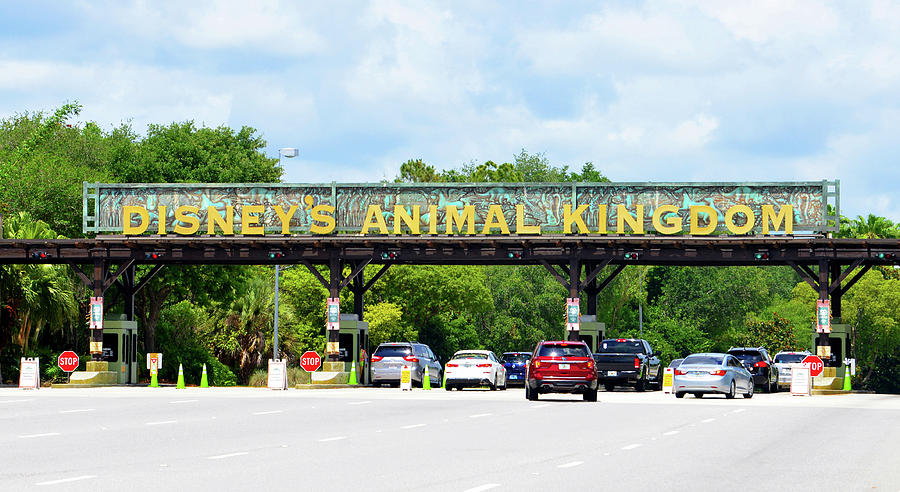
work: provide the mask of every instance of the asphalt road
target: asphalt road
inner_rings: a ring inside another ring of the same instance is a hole
[[[715,397],[678,399],[661,393],[601,392],[599,403],[588,403],[573,395],[543,396],[539,402],[528,402],[520,388],[503,391],[404,391],[388,388],[271,391],[264,389],[105,388],[21,390],[0,388],[0,490],[249,490],[421,490],[426,491],[547,490],[817,490],[900,490],[900,396],[854,395],[798,397],[785,394],[758,394],[750,400]]]

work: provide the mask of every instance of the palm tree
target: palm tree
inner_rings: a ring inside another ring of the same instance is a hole
[[[869,214],[866,218],[860,215],[855,219],[851,220],[848,227],[847,232],[851,237],[871,239],[876,238],[897,238],[900,234],[896,225],[890,220],[884,217],[877,216],[873,214]]]
[[[230,327],[237,346],[236,354],[242,379],[246,380],[253,369],[262,365],[264,356],[268,349],[267,345],[271,329],[272,315],[274,306],[273,287],[266,277],[250,277],[245,287],[245,291],[231,306],[232,313],[227,319],[226,324]]]

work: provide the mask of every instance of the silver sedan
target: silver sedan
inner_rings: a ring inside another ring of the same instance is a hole
[[[751,374],[746,370],[738,359],[731,355],[720,353],[702,353],[689,355],[675,370],[673,389],[677,398],[683,398],[686,393],[691,393],[698,398],[711,393],[723,393],[729,399],[733,398],[737,393],[741,393],[744,398],[752,398],[754,391]]]

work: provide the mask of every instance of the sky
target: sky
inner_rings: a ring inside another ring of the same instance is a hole
[[[78,121],[94,121],[109,130],[127,121],[141,135],[149,125],[192,120],[198,125],[253,126],[268,143],[266,154],[277,158],[279,147],[299,147],[299,157],[283,160],[285,182],[363,182],[395,179],[404,161],[419,158],[441,170],[476,161],[510,162],[523,148],[576,171],[588,161],[613,181],[800,181],[841,180],[841,215],[852,217],[872,213],[900,221],[900,196],[896,191],[900,167],[900,1],[821,2],[806,0],[761,0],[753,1],[624,1],[549,2],[352,2],[174,2],[0,2],[0,119],[27,111],[49,111],[75,99],[85,106]]]

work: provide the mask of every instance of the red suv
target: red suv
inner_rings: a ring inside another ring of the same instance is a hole
[[[580,341],[540,341],[536,347],[528,365],[525,386],[527,400],[538,400],[540,393],[581,393],[585,401],[597,401],[598,380],[595,362],[587,345]]]

